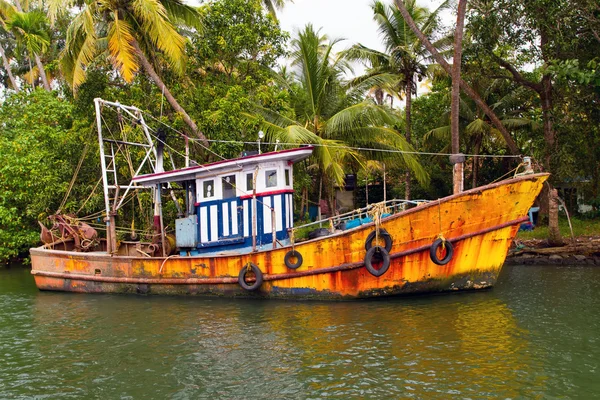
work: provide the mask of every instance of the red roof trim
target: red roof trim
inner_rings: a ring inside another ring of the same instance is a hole
[[[143,179],[152,178],[176,172],[189,171],[201,170],[221,164],[233,162],[240,160],[244,160],[264,157],[276,154],[279,154],[293,152],[300,150],[312,150],[315,148],[312,146],[306,146],[297,148],[271,152],[254,155],[232,159],[223,160],[211,163],[174,170],[161,172],[158,173],[141,175],[133,178],[132,181]]]
[[[275,195],[289,193],[294,193],[294,189],[280,189],[282,190],[270,191],[268,192],[256,193],[257,198],[258,197],[262,197]],[[251,195],[246,195],[240,196],[241,201],[242,200],[249,199],[253,197],[252,193]]]

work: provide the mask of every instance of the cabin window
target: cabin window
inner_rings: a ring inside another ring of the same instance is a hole
[[[266,180],[266,186],[267,188],[272,187],[276,187],[277,185],[277,170],[270,170],[265,172]]]
[[[223,193],[222,198],[225,199],[236,197],[236,179],[235,175],[229,175],[231,176],[226,176],[222,178],[222,191]]]
[[[214,197],[214,181],[212,180],[208,180],[203,182],[203,197],[205,198],[209,198]]]
[[[285,169],[284,171],[285,175],[285,184],[286,186],[290,186],[290,171],[289,169]]]
[[[254,181],[253,176],[255,174],[251,173],[247,173],[246,176],[246,187],[247,191],[253,191],[254,187],[253,182]]]

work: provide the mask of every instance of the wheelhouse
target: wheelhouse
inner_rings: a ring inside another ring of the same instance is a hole
[[[186,190],[186,215],[176,220],[176,243],[181,255],[190,255],[227,250],[250,251],[267,245],[286,244],[289,238],[288,230],[293,227],[293,164],[312,155],[312,147],[300,148],[253,155],[165,172],[137,176],[132,180],[137,184],[149,187],[176,182]]]

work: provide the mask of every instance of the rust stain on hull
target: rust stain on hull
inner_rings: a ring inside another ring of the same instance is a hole
[[[39,289],[96,293],[142,293],[266,297],[345,299],[487,288],[495,283],[513,237],[547,178],[547,174],[537,174],[479,188],[423,205],[382,220],[382,226],[393,238],[389,270],[380,277],[373,276],[364,267],[365,241],[375,226],[371,224],[330,236],[297,244],[294,249],[302,254],[304,261],[298,270],[289,270],[284,263],[284,257],[291,247],[246,254],[205,257],[148,258],[125,256],[110,256],[105,253],[80,253],[42,248],[31,249],[32,273]],[[454,244],[454,256],[448,264],[441,266],[434,264],[429,257],[429,247],[440,232]],[[238,285],[238,273],[249,262],[255,263],[264,274],[264,282],[257,291],[248,292]]]

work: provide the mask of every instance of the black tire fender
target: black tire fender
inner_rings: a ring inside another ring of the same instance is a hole
[[[390,234],[384,229],[380,227],[379,231],[379,235],[385,242],[385,250],[389,253],[392,248],[393,240]],[[368,236],[365,242],[365,250],[368,252],[373,246],[373,241],[375,240],[377,232],[374,229]]]
[[[239,283],[242,288],[248,291],[253,291],[257,289],[262,285],[263,281],[263,275],[260,269],[254,264],[250,262],[250,268],[253,272],[256,278],[254,282],[250,284],[245,281],[245,277],[248,271],[247,265],[244,266],[240,271],[238,278]]]
[[[374,246],[368,250],[365,256],[364,263],[367,270],[370,274],[376,277],[379,277],[386,273],[389,268],[390,264],[390,256],[388,251],[384,248],[380,246]],[[380,257],[383,262],[382,266],[378,270],[373,267],[373,257]]]
[[[303,258],[300,252],[299,252],[295,250],[291,250],[286,253],[284,258],[284,262],[287,268],[295,270],[301,266],[303,262]],[[291,260],[292,258],[296,258],[296,262],[292,264]]]
[[[430,257],[433,262],[438,265],[445,265],[450,262],[453,256],[454,250],[453,245],[448,240],[442,239],[436,239],[433,243],[430,248]],[[445,246],[446,250],[445,256],[440,260],[437,254],[437,250],[442,246]]]

